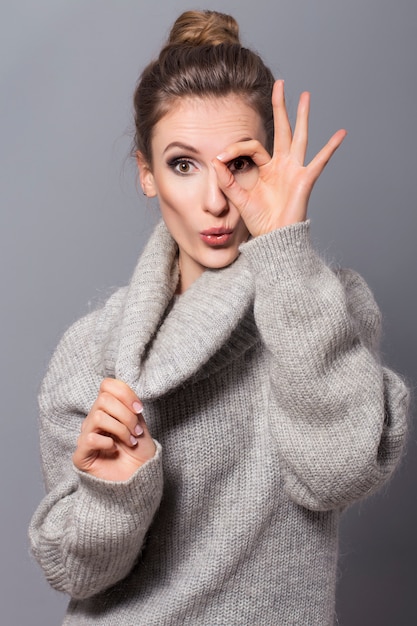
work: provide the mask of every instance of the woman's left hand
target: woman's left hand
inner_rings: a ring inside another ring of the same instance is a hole
[[[274,147],[272,157],[258,140],[243,141],[228,146],[226,150],[214,160],[213,165],[216,171],[220,188],[229,200],[239,211],[251,235],[255,237],[271,231],[306,219],[309,198],[314,185],[328,162],[347,134],[345,130],[337,131],[311,161],[308,165],[304,165],[308,140],[308,121],[310,101],[310,93],[301,93],[293,135],[286,109],[284,94],[284,81],[279,80],[274,83],[272,98],[274,121]],[[243,156],[250,157],[258,168],[258,178],[256,183],[251,189],[246,189],[239,184],[227,166],[233,160]]]

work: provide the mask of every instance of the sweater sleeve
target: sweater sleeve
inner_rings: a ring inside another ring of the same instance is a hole
[[[377,353],[380,324],[380,313],[366,283],[352,271],[332,271],[313,250],[309,238],[309,222],[286,227],[257,238],[241,246],[242,253],[248,260],[255,279],[255,319],[270,358],[269,415],[271,435],[282,463],[285,489],[289,496],[300,505],[315,510],[325,510],[345,506],[375,490],[393,471],[399,459],[406,435],[409,394],[404,382],[394,373],[381,365]]]
[[[38,508],[31,522],[29,533],[32,550],[52,586],[77,598],[89,597],[107,588],[125,577],[131,570],[140,553],[147,530],[158,507],[162,493],[161,447],[158,443],[155,457],[143,465],[128,481],[116,482],[101,480],[77,470],[71,462],[82,422],[95,400],[101,382],[105,375],[102,364],[102,342],[95,341],[97,326],[102,314],[98,312],[89,315],[78,322],[66,333],[52,359],[40,392],[40,429],[41,451],[44,477],[48,493]]]

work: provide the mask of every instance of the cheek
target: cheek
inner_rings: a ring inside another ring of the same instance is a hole
[[[157,185],[157,195],[162,209],[164,205],[171,210],[180,214],[185,213],[191,208],[195,208],[199,190],[198,186],[196,182],[187,180],[185,181],[178,180],[176,176],[173,181],[164,181]]]
[[[243,220],[241,219],[240,218],[239,227],[239,244],[244,242],[248,240],[249,236],[249,232]]]
[[[181,201],[181,195],[175,187],[171,187],[166,185],[163,185],[158,187],[157,193],[160,209],[163,213],[168,213],[172,214],[180,212],[182,204]]]
[[[172,235],[177,242],[179,238],[183,237],[193,223],[193,215],[195,215],[195,204],[189,196],[189,191],[181,188],[181,184],[172,188],[158,190],[158,199],[161,214],[166,224]]]
[[[257,167],[255,167],[248,172],[240,174],[235,172],[234,177],[238,183],[243,189],[247,190],[251,190],[256,184],[258,180],[259,175],[259,171]]]

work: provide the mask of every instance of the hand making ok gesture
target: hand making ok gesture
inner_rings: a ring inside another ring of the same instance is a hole
[[[314,185],[328,162],[347,134],[345,130],[338,130],[309,163],[304,165],[308,141],[308,121],[310,102],[310,95],[307,91],[301,94],[293,134],[289,120],[284,99],[284,81],[279,80],[274,83],[272,98],[274,125],[274,144],[272,157],[261,143],[256,140],[241,141],[228,146],[213,162],[220,188],[229,200],[239,211],[251,235],[255,237],[269,232],[278,228],[306,220],[309,197]],[[227,165],[242,157],[250,158],[258,168],[258,177],[254,186],[249,189],[242,187]]]

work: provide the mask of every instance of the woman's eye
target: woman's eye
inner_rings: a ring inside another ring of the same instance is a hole
[[[190,170],[190,166],[189,162],[185,161],[182,161],[177,164],[177,170],[182,173],[188,173]]]
[[[253,160],[249,157],[238,157],[230,162],[229,162],[228,166],[232,173],[236,174],[248,171],[254,166]]]
[[[172,168],[175,173],[182,175],[189,174],[193,172],[194,166],[192,162],[187,159],[181,158],[173,159],[168,165]]]

